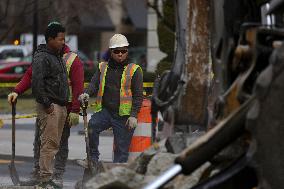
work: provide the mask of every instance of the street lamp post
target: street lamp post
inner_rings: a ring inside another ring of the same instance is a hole
[[[38,27],[38,0],[34,0],[34,5],[33,20],[33,55],[37,47],[37,43]]]

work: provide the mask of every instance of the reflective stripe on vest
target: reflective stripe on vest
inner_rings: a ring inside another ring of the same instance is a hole
[[[123,72],[121,80],[120,98],[119,115],[121,116],[126,115],[130,115],[131,110],[132,106],[132,100],[131,83],[132,77],[137,69],[139,68],[139,66],[133,63],[131,63],[126,66]]]
[[[71,102],[72,100],[72,90],[70,77],[70,73],[71,67],[77,55],[78,54],[71,52],[69,52],[63,55],[63,61],[64,61],[66,65],[68,78],[69,90],[69,97],[68,101]]]
[[[101,111],[102,107],[102,99],[104,91],[105,82],[105,78],[107,70],[108,69],[107,62],[101,62],[99,65],[100,75],[100,79],[99,90],[96,98],[95,107],[95,112],[97,112]]]
[[[119,115],[121,116],[126,115],[130,115],[132,104],[132,103],[131,80],[136,70],[139,68],[142,69],[137,65],[132,63],[125,66],[121,79],[120,98]],[[108,67],[108,64],[105,62],[103,62],[99,64],[100,74],[100,80],[99,89],[96,100],[95,107],[95,112],[97,112],[101,111],[102,107],[102,98],[104,93],[105,79]]]

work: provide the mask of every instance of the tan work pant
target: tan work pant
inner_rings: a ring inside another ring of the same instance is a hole
[[[38,103],[37,106],[38,121],[39,121],[38,125],[40,128],[40,145],[41,143],[40,152],[39,164],[40,166],[40,179],[42,182],[47,181],[50,179],[53,172],[53,160],[55,155],[58,151],[59,149],[60,141],[67,115],[67,111],[65,106],[60,106],[56,104],[52,104],[54,105],[54,110],[52,113],[48,114],[44,111],[44,109],[42,105]]]

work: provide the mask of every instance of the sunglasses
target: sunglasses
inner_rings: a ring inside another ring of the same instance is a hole
[[[129,51],[125,49],[123,50],[119,50],[115,49],[117,50],[113,50],[111,51],[115,54],[119,54],[120,53],[124,54],[128,52]]]

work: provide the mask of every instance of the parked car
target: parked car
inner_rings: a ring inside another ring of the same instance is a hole
[[[4,60],[6,61],[13,62],[20,61],[20,59],[28,55],[28,51],[26,47],[24,46],[18,45],[1,45],[0,48],[0,60]]]
[[[78,51],[76,52],[84,66],[84,70],[86,71],[87,70],[91,70],[93,69],[95,64],[94,63],[94,62],[87,57],[82,51]],[[32,62],[32,55],[30,55],[28,56],[23,57],[22,56],[21,61],[29,62]]]
[[[0,66],[0,81],[3,82],[16,82],[20,81],[20,80],[24,74],[31,64],[31,62],[10,62],[8,63],[1,63]]]
[[[93,76],[95,65],[95,63],[86,56],[83,52],[79,51],[75,52],[77,53],[84,67],[84,73],[85,81],[90,81],[92,76]],[[32,56],[30,55],[28,56],[26,56],[21,59],[22,62],[32,62]],[[1,60],[0,63],[1,65]]]

